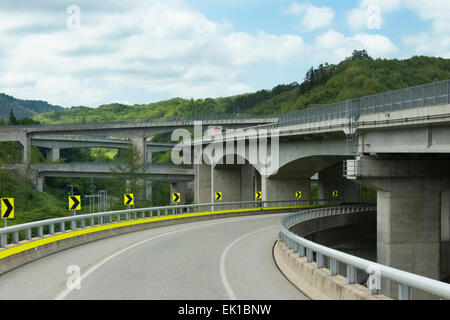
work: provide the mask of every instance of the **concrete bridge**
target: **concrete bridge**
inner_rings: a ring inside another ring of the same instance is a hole
[[[207,163],[198,161],[195,167],[195,198],[197,202],[215,202],[215,192],[221,192],[223,201],[246,201],[254,199],[255,191],[262,191],[262,200],[294,200],[300,191],[302,199],[310,199],[310,177],[318,172],[319,186],[319,198],[340,200],[344,202],[360,202],[360,184],[377,190],[377,261],[383,264],[436,279],[443,279],[450,274],[450,110],[449,80],[425,85],[304,110],[281,116],[279,123],[254,127],[192,142],[191,150],[192,154],[208,159]],[[392,284],[386,284],[383,289],[392,294]],[[268,172],[265,163],[269,158],[272,167]]]
[[[111,123],[62,124],[58,125],[9,126],[0,127],[0,141],[18,141],[24,146],[23,162],[28,164],[30,150],[34,136],[38,135],[42,138],[43,135],[73,135],[92,136],[104,138],[117,137],[131,139],[133,143],[144,156],[146,154],[147,138],[162,133],[170,132],[178,128],[192,128],[195,121],[201,121],[203,126],[220,125],[225,129],[232,128],[240,128],[263,123],[272,123],[278,121],[277,117],[254,116],[240,115],[218,115],[214,116],[186,118],[171,120],[164,122],[151,121]],[[57,156],[49,156],[53,159]]]
[[[254,200],[256,191],[261,191],[263,201],[278,200],[310,199],[311,177],[318,173],[319,198],[351,203],[361,202],[361,184],[377,190],[377,249],[376,258],[378,263],[439,280],[447,277],[450,273],[450,81],[439,82],[303,110],[280,116],[277,123],[240,123],[223,135],[214,136],[210,139],[190,141],[179,146],[185,149],[186,159],[194,162],[194,195],[196,203],[213,203]],[[146,135],[169,131],[184,124],[180,122],[175,125],[138,127],[98,128],[88,127],[67,129],[67,133],[100,134],[112,129],[130,139],[145,151]],[[41,128],[28,134],[54,134],[63,128]],[[383,285],[383,293],[393,297],[394,285],[388,282]],[[221,200],[216,200],[216,192],[221,192]],[[185,192],[183,185],[179,190]]]

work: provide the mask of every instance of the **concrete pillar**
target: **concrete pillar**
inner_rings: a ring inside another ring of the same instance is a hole
[[[255,171],[252,165],[248,164],[241,166],[240,188],[241,197],[240,195],[240,201],[253,201],[255,200],[254,177],[254,171]]]
[[[212,187],[211,178],[211,166],[204,164],[200,164],[198,165],[194,165],[195,172],[194,187],[194,194],[196,203],[211,203],[211,193]]]
[[[148,201],[152,201],[152,181],[150,180],[145,180],[145,188],[146,188],[145,192],[146,200]]]
[[[174,183],[170,183],[170,190],[171,204],[174,205],[178,204],[178,205],[193,203],[193,186],[192,182],[172,182]],[[178,203],[174,203],[173,201],[172,194],[175,193],[180,193],[181,201]]]
[[[226,167],[221,169],[217,168],[213,168],[211,176],[212,177],[211,190],[211,202],[236,202],[241,201],[241,167]],[[215,192],[222,192],[222,200],[218,201],[215,200]]]
[[[262,191],[262,197],[263,201],[280,200],[297,200],[296,196],[296,192],[300,191],[302,195],[301,200],[310,200],[310,187],[311,183],[309,178],[294,178],[290,179],[270,178],[266,176],[261,176]]]
[[[441,193],[441,241],[450,241],[450,190],[448,190]]]
[[[57,161],[60,157],[60,149],[58,148],[50,148],[52,149],[47,149],[46,155],[46,159],[51,162],[53,162]]]
[[[37,176],[36,181],[36,189],[38,192],[42,192],[44,191],[45,181],[45,177],[43,176]]]
[[[28,135],[25,133],[19,142],[22,144],[23,148],[23,163],[27,164],[31,162],[31,139],[32,139],[31,135]]]
[[[390,191],[378,191],[377,198],[377,261],[382,264],[435,279],[440,279],[440,181],[436,179],[410,179],[393,178],[382,182],[382,187]],[[392,297],[397,297],[397,285],[383,280],[382,287],[382,292]],[[428,298],[413,290],[413,298]]]
[[[338,164],[320,171],[318,175],[319,193],[319,199],[324,200],[335,200],[344,202],[349,203],[356,203],[361,202],[361,188],[360,184],[351,181],[343,177],[343,167],[342,163],[338,163]],[[338,192],[334,194],[338,197],[333,196],[334,191]]]
[[[147,151],[146,138],[138,137],[133,137],[132,140],[133,145],[137,150],[139,153],[140,154],[142,163],[146,163],[148,157],[147,156]]]
[[[252,165],[248,164],[240,166],[227,166],[219,168],[217,167],[212,170],[211,198],[212,202],[227,202],[250,201],[254,201],[254,170]],[[222,192],[223,199],[219,201],[215,201],[215,192]]]

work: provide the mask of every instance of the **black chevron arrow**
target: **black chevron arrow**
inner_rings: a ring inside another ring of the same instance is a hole
[[[72,210],[77,210],[75,209],[79,206],[80,202],[77,198],[78,197],[72,196],[70,197],[73,202],[73,204],[71,208],[69,209]]]
[[[296,197],[299,198],[301,198],[301,192],[296,191],[298,192],[296,192]]]
[[[221,200],[222,196],[220,193],[216,193],[216,200]]]
[[[13,209],[13,207],[8,199],[2,199],[5,204],[7,208],[7,209],[3,215],[3,218],[8,218],[11,213]]]
[[[174,200],[172,201],[177,202],[178,202],[180,198],[179,194],[175,193],[173,194],[174,196]]]
[[[261,192],[256,192],[256,198],[259,199],[261,198]]]
[[[132,201],[133,201],[133,197],[132,197],[128,194],[126,194],[127,200],[126,205],[131,205]]]

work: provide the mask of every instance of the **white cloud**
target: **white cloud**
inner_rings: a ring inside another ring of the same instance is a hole
[[[327,7],[319,7],[309,4],[305,4],[293,3],[290,7],[284,10],[285,14],[300,16],[302,17],[300,22],[301,28],[307,31],[311,31],[322,28],[329,27],[334,19],[335,13],[331,8]]]
[[[403,0],[362,0],[357,8],[350,10],[347,15],[347,23],[350,28],[353,32],[357,32],[366,29],[381,29],[383,25],[384,20],[383,15],[392,11],[400,9],[402,5]]]
[[[50,20],[51,13],[46,11],[31,13],[25,9],[12,13],[4,11],[0,16],[2,22],[0,32],[0,66],[0,82],[2,89],[21,98],[38,99],[47,99],[52,103],[68,106],[81,104],[93,106],[115,100],[129,100],[128,91],[146,92],[141,95],[149,97],[161,94],[176,95],[195,98],[236,94],[252,90],[251,86],[241,80],[241,68],[251,64],[265,62],[283,65],[301,56],[304,46],[302,38],[295,35],[274,35],[261,32],[256,33],[232,32],[229,24],[212,21],[200,12],[189,7],[182,0],[131,1],[129,6],[118,10],[90,12],[85,6],[104,3],[99,1],[79,2],[81,13],[81,29],[71,31],[65,26],[68,16],[64,7],[56,18]],[[58,21],[41,32],[36,31],[47,21]],[[56,3],[48,2],[50,8]]]
[[[398,48],[392,43],[390,39],[382,35],[362,33],[359,33],[351,37],[347,37],[333,30],[330,30],[316,37],[316,47],[314,51],[317,55],[321,52],[326,52],[328,56],[332,56],[334,60],[328,62],[336,63],[351,55],[352,51],[356,49],[359,50],[366,49],[371,56],[375,58],[380,57],[391,57],[398,52]]]

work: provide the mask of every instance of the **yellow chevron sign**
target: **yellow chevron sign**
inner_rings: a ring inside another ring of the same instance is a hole
[[[81,197],[78,195],[73,195],[68,197],[69,201],[69,210],[81,210]]]
[[[215,200],[219,200],[217,201],[223,200],[222,193],[223,192],[215,192]]]
[[[179,193],[172,193],[172,201],[176,203],[180,203],[181,201],[181,194]]]
[[[262,199],[262,192],[261,191],[257,191],[255,194],[255,198],[259,200],[260,199]]]
[[[124,205],[128,205],[133,206],[134,204],[134,194],[124,194]]]
[[[332,197],[334,198],[338,198],[339,196],[338,190],[333,190],[332,193]]]
[[[1,218],[8,219],[14,219],[14,198],[2,198],[1,201]]]
[[[296,194],[295,195],[297,199],[300,199],[302,196],[302,192],[300,191],[296,191]]]

